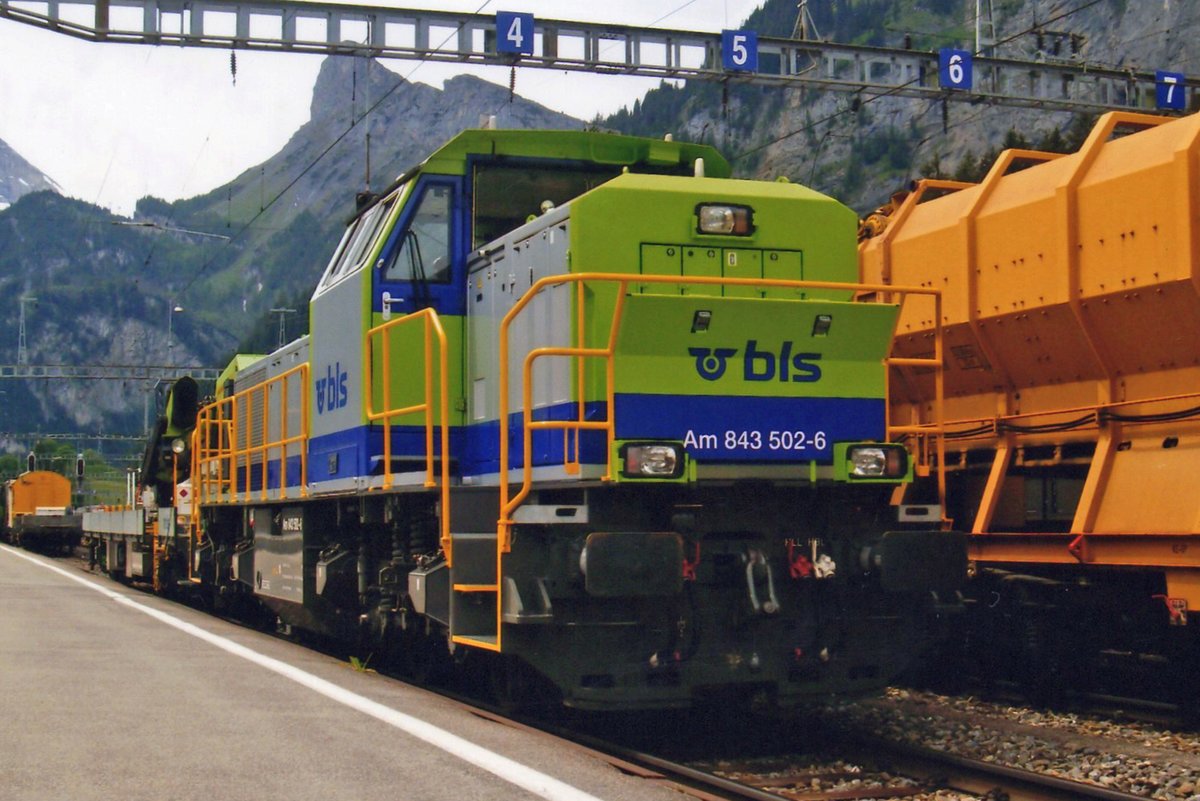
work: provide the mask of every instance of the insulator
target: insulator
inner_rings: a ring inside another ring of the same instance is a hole
[[[509,93],[509,102],[512,103],[515,97],[516,73],[515,66],[510,68]]]
[[[230,59],[230,68],[233,85],[236,86],[237,68],[236,51],[231,50]]]

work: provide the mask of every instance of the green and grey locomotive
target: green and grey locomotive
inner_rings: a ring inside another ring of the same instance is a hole
[[[940,528],[936,507],[916,523],[899,520],[896,489],[928,471],[928,441],[886,421],[889,350],[901,302],[910,295],[932,304],[934,292],[857,285],[856,216],[842,204],[796,184],[731,179],[728,163],[711,147],[597,133],[464,131],[359,209],[311,297],[309,334],[264,357],[234,359],[176,458],[174,497],[159,496],[142,518],[151,531],[130,552],[152,551],[156,584],[192,583],[219,599],[255,599],[290,627],[351,639],[425,671],[457,658],[476,660],[512,686],[550,688],[568,705],[586,709],[677,708],[729,693],[790,704],[806,698],[878,689],[928,643],[934,617],[952,608],[966,567],[963,538]]]

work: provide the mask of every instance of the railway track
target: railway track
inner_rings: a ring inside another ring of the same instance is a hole
[[[1073,800],[1130,801],[1146,797],[1099,786],[923,748],[855,735],[808,720],[799,727],[794,719],[778,719],[764,725],[778,725],[760,740],[773,743],[771,756],[743,756],[747,729],[711,737],[704,731],[696,739],[676,742],[672,748],[655,746],[649,730],[656,728],[661,736],[673,727],[653,721],[635,727],[639,733],[630,746],[629,730],[606,731],[604,725],[580,727],[542,720],[523,720],[461,693],[432,690],[476,716],[494,723],[564,741],[622,772],[668,786],[703,801],[781,801],[865,801],[869,799],[909,798],[918,801],[1061,801]],[[708,759],[695,761],[686,752],[707,742]],[[724,736],[731,744],[742,738],[741,747],[728,746],[732,760],[713,756],[724,751]],[[90,573],[85,560],[77,560],[80,570]],[[407,680],[384,672],[387,680]],[[787,753],[787,743],[795,743],[794,754]],[[343,652],[329,655],[345,659]]]
[[[577,731],[543,723],[524,721],[454,696],[453,702],[465,705],[471,713],[496,723],[562,740],[625,773],[669,786],[701,801],[861,801],[903,798],[924,801],[945,799],[991,801],[1145,801],[1145,796],[1130,794],[1095,785],[955,756],[934,750],[865,739],[839,739],[819,755],[805,754],[696,763],[668,758]]]
[[[648,754],[615,750],[615,754],[625,762],[654,768],[683,787],[692,788],[698,798],[746,799],[750,801],[857,801],[892,798],[926,799],[960,797],[1005,801],[1078,801],[1091,798],[1100,801],[1132,801],[1145,798],[1088,784],[958,757],[935,751],[862,741],[833,759],[821,757],[830,766],[763,771],[751,763],[724,765],[719,772],[667,760]],[[847,770],[846,764],[867,766]],[[838,750],[852,747],[844,742]]]

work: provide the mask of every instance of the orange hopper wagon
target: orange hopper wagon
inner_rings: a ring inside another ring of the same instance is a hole
[[[864,224],[859,258],[863,282],[940,288],[945,349],[945,514],[970,535],[977,620],[984,619],[990,647],[1026,657],[1025,674],[1039,682],[1070,683],[1098,664],[1097,655],[1151,655],[1186,672],[1200,654],[1200,300],[1200,114],[1177,119],[1113,112],[1100,118],[1079,151],[1071,155],[1006,150],[980,184],[924,180]],[[935,389],[932,374],[902,368],[892,370],[893,425],[935,424],[930,411]],[[931,304],[905,306],[896,330],[896,356],[928,356],[933,350],[934,312]]]

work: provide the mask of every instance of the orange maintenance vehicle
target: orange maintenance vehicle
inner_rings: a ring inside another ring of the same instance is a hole
[[[72,493],[70,480],[58,473],[47,471],[28,471],[5,483],[6,526],[10,540],[17,545],[37,550],[51,551],[74,547],[80,540],[82,516],[72,510]]]
[[[864,223],[859,255],[863,282],[941,289],[940,308],[931,300],[904,307],[896,329],[896,357],[934,356],[936,315],[944,329],[944,414],[934,420],[937,387],[931,370],[893,368],[891,423],[941,429],[944,479],[895,501],[925,507],[969,533],[973,603],[968,653],[995,667],[1005,653],[1038,691],[1083,685],[1098,665],[1155,663],[1179,669],[1176,700],[1197,704],[1195,685],[1184,682],[1200,655],[1200,286],[1200,114],[1176,119],[1114,112],[1101,117],[1078,153],[1066,155],[1023,150],[1006,150],[979,185],[926,179]]]

